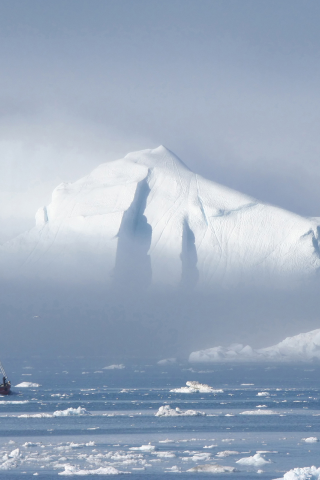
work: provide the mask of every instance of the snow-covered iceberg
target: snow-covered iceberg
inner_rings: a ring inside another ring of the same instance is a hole
[[[305,218],[277,207],[260,202],[256,199],[208,180],[194,173],[173,153],[161,145],[157,148],[130,153],[122,159],[102,164],[86,176],[72,183],[62,183],[55,188],[50,205],[39,208],[36,217],[36,227],[0,247],[0,270],[4,276],[36,275],[40,278],[68,279],[72,282],[107,279],[110,283],[134,282],[142,286],[153,284],[173,286],[186,286],[212,290],[212,286],[237,285],[253,283],[298,281],[314,274],[320,266],[319,241],[319,220]]]
[[[292,337],[287,337],[286,339],[275,345],[267,348],[255,349],[249,346],[244,346],[241,344],[234,344],[227,347],[220,346],[190,353],[189,362],[194,363],[208,363],[231,362],[287,362],[309,362],[315,360],[320,360],[320,328],[306,333],[302,333]]]

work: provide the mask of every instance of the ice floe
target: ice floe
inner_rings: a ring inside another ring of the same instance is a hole
[[[242,458],[236,461],[236,463],[240,465],[255,466],[261,466],[272,462],[270,460],[266,460],[260,453],[256,453],[255,455],[247,457]]]
[[[152,452],[154,451],[156,447],[150,444],[146,445],[143,445],[139,447],[132,447],[128,449],[130,450],[137,451]]]
[[[174,409],[170,409],[172,408],[168,405],[164,405],[166,406],[161,406],[155,416],[163,417],[182,416],[203,416],[207,415],[203,412],[192,410],[186,410],[184,411],[177,407]]]
[[[264,410],[259,409],[255,410],[252,410],[248,411],[240,412],[240,415],[279,415],[279,412],[278,412],[268,409]]]
[[[215,389],[206,384],[202,384],[196,381],[187,381],[186,384],[188,386],[174,389],[171,389],[170,392],[183,393],[223,393],[223,390],[219,389]]]
[[[120,471],[115,468],[111,466],[105,467],[99,467],[98,469],[92,470],[82,470],[77,468],[77,467],[71,465],[67,465],[63,467],[66,469],[62,472],[59,472],[58,475],[74,476],[75,475],[81,476],[90,475],[113,475],[121,473]]]
[[[24,414],[18,415],[18,418],[49,418],[65,416],[74,416],[91,415],[90,411],[89,413],[85,408],[78,406],[80,407],[74,408],[71,407],[65,410],[58,410],[52,413],[44,413]]]
[[[209,464],[205,465],[198,465],[192,468],[187,470],[187,472],[192,472],[217,473],[229,473],[234,472],[237,470],[233,467],[227,466],[223,466],[216,464]]]
[[[312,467],[295,468],[285,473],[286,474],[282,477],[274,480],[320,480],[320,468],[316,468],[315,466],[310,466]]]
[[[33,388],[40,387],[41,385],[36,383],[28,382],[22,382],[18,384],[14,387],[25,388]]]
[[[303,438],[302,441],[304,441],[306,443],[315,443],[319,442],[319,439],[316,437],[306,437],[308,438]]]

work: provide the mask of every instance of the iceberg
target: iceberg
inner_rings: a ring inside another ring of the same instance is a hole
[[[240,465],[255,466],[261,466],[272,462],[270,460],[266,460],[260,453],[256,453],[255,455],[247,457],[242,458],[236,461],[236,463]]]
[[[17,383],[16,387],[23,388],[33,388],[40,387],[41,385],[36,383],[28,382],[23,382],[18,384]]]
[[[111,466],[105,467],[99,467],[98,469],[92,470],[82,470],[77,468],[77,467],[70,465],[66,465],[64,466],[65,470],[63,472],[59,472],[58,475],[71,476],[78,475],[76,476],[107,475],[115,475],[121,473],[120,471],[115,468]]]
[[[282,477],[274,480],[320,480],[320,468],[316,468],[315,466],[310,466],[312,467],[296,468],[295,468],[285,473],[286,474]]]
[[[186,384],[188,386],[169,390],[171,391],[169,392],[184,393],[223,393],[223,390],[219,389],[214,389],[208,385],[206,384],[202,384],[196,381],[187,381]]]
[[[204,416],[207,415],[203,412],[192,410],[187,410],[183,411],[178,407],[174,408],[176,409],[171,409],[169,405],[164,405],[166,406],[161,406],[155,416],[167,417],[170,416],[170,417],[175,416]]]
[[[316,360],[320,360],[320,328],[306,333],[301,333],[292,337],[288,337],[279,343],[273,346],[259,349],[254,349],[249,346],[244,346],[241,344],[234,344],[227,347],[219,346],[200,351],[192,352],[189,357],[189,362],[194,363],[208,363],[231,362],[308,362]],[[259,392],[257,396],[269,396],[268,392]]]
[[[244,284],[264,285],[271,280],[273,285],[291,282],[296,283],[315,276],[320,266],[319,233],[319,219],[303,217],[263,202],[204,178],[193,172],[172,152],[163,146],[131,153],[121,159],[101,164],[86,176],[72,183],[62,183],[53,190],[51,203],[37,210],[35,227],[0,246],[0,263],[2,275],[9,278],[18,275],[55,279],[64,278],[74,283],[93,280],[114,284],[133,283],[143,287],[154,285],[181,286],[211,291],[216,286],[239,286]]]

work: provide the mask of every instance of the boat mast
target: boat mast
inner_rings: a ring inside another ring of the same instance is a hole
[[[0,360],[0,371],[1,371],[3,376],[7,379],[8,378],[4,369]]]

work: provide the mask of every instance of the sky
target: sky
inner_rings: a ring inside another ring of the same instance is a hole
[[[36,209],[50,202],[52,189],[63,181],[73,181],[88,173],[100,163],[123,157],[127,152],[164,145],[173,151],[195,172],[260,199],[307,216],[320,216],[320,135],[319,55],[320,51],[320,5],[318,1],[274,0],[133,0],[76,0],[44,2],[40,0],[0,0],[0,220],[2,225],[0,241],[4,241],[33,226]]]

